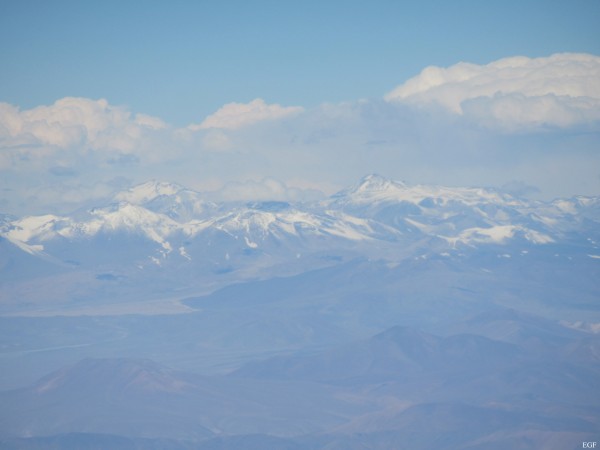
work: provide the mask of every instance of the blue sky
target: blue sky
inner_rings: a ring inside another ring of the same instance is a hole
[[[5,125],[0,141],[1,209],[11,212],[59,208],[65,192],[78,191],[65,208],[98,199],[114,189],[149,178],[170,179],[201,190],[216,191],[233,182],[242,192],[249,184],[275,180],[286,188],[329,193],[371,170],[413,182],[521,186],[547,196],[600,193],[596,63],[567,58],[552,62],[540,59],[558,53],[600,55],[600,1],[409,2],[393,1],[340,1],[318,2],[257,1],[101,2],[0,1],[0,101],[8,105],[0,117],[8,125],[17,111],[28,126]],[[467,95],[474,86],[462,85],[460,94],[447,92],[456,84],[454,79],[445,80],[445,87],[425,94],[412,90],[394,96],[389,94],[429,66],[449,69],[462,61],[482,68],[482,77],[520,77],[530,83],[504,85],[475,97]],[[518,56],[532,58],[526,73],[487,70],[488,63]],[[242,125],[220,122],[226,113],[238,115],[260,115]],[[49,107],[56,102],[69,97],[84,99],[78,105]],[[77,125],[64,118],[75,107],[81,112]],[[554,81],[563,77],[570,88],[563,91]],[[484,102],[507,89],[510,97]],[[551,86],[542,93],[531,89],[535,83]],[[457,94],[464,103],[461,107],[449,103]],[[498,116],[505,111],[520,122]],[[222,111],[223,106],[232,103],[239,106]],[[585,78],[585,89],[574,82]],[[103,105],[85,103],[105,99]],[[528,100],[517,105],[519,95]],[[566,66],[577,70],[560,72]]]

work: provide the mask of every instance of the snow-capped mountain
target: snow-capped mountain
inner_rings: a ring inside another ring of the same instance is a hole
[[[367,217],[404,231],[417,231],[427,235],[441,237],[454,245],[459,242],[466,244],[501,243],[512,237],[521,236],[534,243],[552,242],[553,238],[545,233],[552,231],[531,221],[527,216],[532,206],[528,202],[497,191],[480,188],[456,188],[418,185],[409,187],[404,183],[389,180],[377,175],[369,175],[361,180],[358,184],[333,196],[325,203],[330,207],[363,217]]]
[[[599,202],[597,198],[577,198],[549,203],[531,202],[496,191],[479,188],[453,188],[437,186],[411,186],[376,175],[368,175],[355,186],[335,194],[326,201],[293,205],[282,202],[219,205],[203,200],[201,194],[170,183],[148,182],[116,195],[113,204],[93,209],[76,217],[44,215],[4,221],[2,236],[29,253],[46,251],[58,240],[69,246],[100,236],[124,235],[135,236],[154,243],[164,256],[183,245],[183,241],[202,241],[215,234],[238,241],[241,248],[259,249],[268,242],[296,242],[297,247],[310,246],[310,240],[330,240],[325,245],[333,246],[364,241],[404,243],[427,237],[445,240],[452,249],[459,245],[504,244],[517,238],[536,244],[545,244],[561,240],[563,233],[584,222],[596,221]]]
[[[509,195],[483,188],[454,188],[450,187],[421,185],[409,186],[403,182],[390,180],[376,174],[371,174],[361,179],[359,183],[332,196],[331,201],[341,207],[375,206],[387,203],[397,203],[404,202],[425,207],[454,205],[459,204],[470,206],[475,206],[483,204],[491,204],[509,206],[521,206],[523,202]]]
[[[120,257],[113,264],[161,265],[188,262],[221,264],[242,257],[238,264],[252,264],[252,258],[272,258],[273,264],[311,254],[341,251],[372,257],[385,257],[390,253],[407,256],[435,252],[443,254],[453,250],[495,245],[538,246],[575,239],[585,243],[589,255],[600,254],[595,248],[597,237],[580,234],[598,229],[599,198],[580,197],[547,203],[527,201],[495,190],[479,188],[459,188],[419,185],[413,186],[370,174],[354,185],[321,202],[294,204],[275,202],[218,205],[204,200],[202,194],[171,183],[147,182],[115,195],[114,203],[71,216],[44,215],[3,220],[1,236],[27,253],[50,256],[58,260],[93,266],[96,254],[103,254],[103,264],[110,263],[111,252]]]
[[[164,214],[175,220],[182,221],[187,221],[195,218],[208,217],[213,214],[217,207],[214,203],[205,200],[200,193],[187,189],[182,186],[172,183],[165,182],[149,181],[117,194],[113,199],[117,202],[123,202],[144,207],[151,211]]]

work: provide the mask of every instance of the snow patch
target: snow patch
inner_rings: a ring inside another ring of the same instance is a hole
[[[577,210],[574,203],[568,200],[557,200],[553,202],[556,207],[562,212],[570,214],[576,214]]]
[[[456,237],[452,238],[440,236],[454,245],[458,242],[462,242],[468,245],[477,243],[498,244],[503,244],[508,240],[513,238],[517,232],[521,233],[525,239],[536,244],[545,244],[555,242],[551,237],[533,230],[519,226],[509,225],[498,225],[487,228],[483,228],[477,227],[469,228],[463,231]]]
[[[40,216],[30,216],[14,222],[12,223],[12,227],[5,235],[14,241],[27,242],[33,239],[44,240],[51,238],[56,234],[55,230],[60,222],[68,221],[68,219],[52,215],[42,215]]]
[[[40,244],[35,244],[33,245],[13,239],[7,236],[4,237],[8,238],[6,239],[16,246],[22,250],[30,254],[35,255],[39,254],[39,253],[43,252],[44,248],[44,246]]]
[[[600,334],[600,322],[596,323],[592,322],[577,321],[573,322],[565,321],[561,321],[560,324],[566,327],[594,334]]]
[[[246,245],[250,248],[255,249],[258,247],[258,244],[249,240],[247,236],[244,236],[245,241]]]
[[[181,246],[178,250],[179,250],[179,254],[183,257],[191,261],[192,260],[191,256],[187,253],[185,247]]]

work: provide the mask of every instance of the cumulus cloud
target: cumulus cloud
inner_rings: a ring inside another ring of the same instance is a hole
[[[269,120],[275,120],[290,116],[305,111],[302,107],[293,106],[289,107],[284,107],[278,104],[266,104],[264,100],[257,98],[248,103],[230,103],[223,106],[213,114],[207,117],[203,122],[198,125],[191,125],[189,128],[193,131],[215,128],[224,129],[238,129],[259,122]]]
[[[541,58],[513,57],[501,59],[486,65],[480,65],[462,62],[446,68],[432,66],[425,68],[420,74],[397,87],[385,96],[386,101],[425,106],[437,105],[448,111],[481,121],[485,125],[509,128],[545,125],[565,127],[583,123],[600,121],[600,57],[592,55],[563,53]]]
[[[137,126],[145,127],[150,129],[159,130],[167,128],[167,124],[165,122],[158,118],[144,114],[136,114],[134,122]]]
[[[219,129],[210,129],[207,133],[203,135],[201,141],[203,146],[206,150],[219,151],[224,151],[228,150],[232,147],[232,143],[230,137],[226,133]]]
[[[16,107],[5,103],[0,104],[0,138],[5,146],[22,144],[54,146],[64,148],[75,146],[85,146],[95,150],[112,149],[129,152],[135,147],[135,142],[140,136],[144,129],[161,129],[167,127],[160,119],[145,115],[131,117],[131,113],[124,108],[112,106],[104,99],[96,100],[69,97],[58,100],[51,106],[40,106],[29,110],[21,111]]]
[[[40,106],[26,110],[21,110],[17,107],[6,103],[0,103],[0,170],[46,171],[58,176],[72,175],[78,172],[78,166],[95,166],[107,164],[113,165],[122,162],[140,161],[142,153],[147,160],[161,159],[156,150],[159,146],[161,136],[168,127],[161,119],[143,114],[134,115],[124,107],[110,105],[105,99],[95,100],[84,98],[65,97],[48,106]]]

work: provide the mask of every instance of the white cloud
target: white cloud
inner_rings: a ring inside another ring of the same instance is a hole
[[[453,113],[480,120],[486,125],[513,128],[523,126],[549,125],[563,127],[600,120],[600,57],[592,55],[563,53],[541,58],[513,57],[501,59],[486,65],[479,65],[462,62],[446,68],[431,66],[426,68],[417,76],[397,87],[385,96],[385,100],[425,106],[435,104]]]
[[[290,116],[304,111],[303,107],[290,106],[292,107],[283,107],[278,104],[266,104],[263,99],[258,98],[248,103],[230,103],[223,106],[213,114],[207,117],[203,122],[198,125],[191,125],[189,128],[193,131],[204,129],[216,128],[227,129],[236,129],[267,120],[275,120]]]
[[[203,147],[208,150],[215,151],[222,151],[229,150],[232,145],[231,139],[223,131],[218,129],[213,129],[215,130],[210,130],[203,136],[201,140]]]
[[[181,155],[182,150],[174,144],[171,134],[172,130],[160,119],[142,114],[133,115],[127,108],[111,105],[105,100],[66,97],[53,104],[22,110],[15,106],[0,102],[0,203],[9,210],[28,213],[51,209],[57,211],[86,204],[87,199],[97,199],[109,190],[109,181],[117,177],[145,178],[149,167],[163,167]]]
[[[168,128],[165,122],[158,118],[144,114],[136,114],[135,118],[135,122],[137,125],[157,130]]]
[[[167,126],[161,119],[141,114],[132,119],[130,112],[123,108],[110,105],[105,99],[95,100],[80,98],[66,97],[49,106],[40,106],[32,109],[21,111],[16,107],[5,103],[0,103],[0,141],[3,147],[24,145],[53,147],[65,149],[75,146],[95,150],[115,150],[127,153],[132,152],[144,131],[162,129]]]

